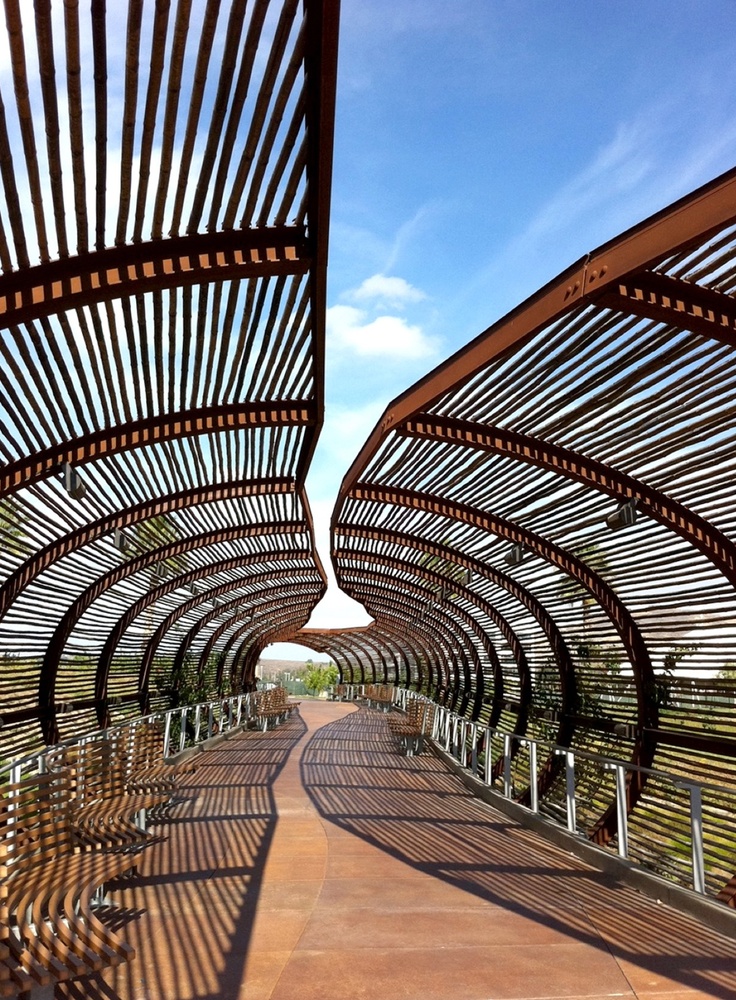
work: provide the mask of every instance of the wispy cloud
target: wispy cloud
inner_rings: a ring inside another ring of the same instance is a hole
[[[358,302],[371,302],[392,307],[400,307],[408,303],[417,303],[427,298],[426,294],[413,286],[404,279],[400,277],[376,274],[364,280],[358,288],[348,293],[347,297]]]
[[[498,246],[446,307],[453,315],[464,315],[481,330],[580,257],[731,166],[736,145],[736,120],[725,122],[715,114],[711,120],[689,118],[691,139],[686,145],[681,142],[682,122],[668,101],[653,102],[632,119],[618,122],[589,160],[543,202],[511,238]],[[671,123],[674,118],[680,124],[676,133]]]
[[[399,359],[419,359],[432,356],[436,351],[435,342],[427,336],[419,325],[413,324],[400,316],[384,314],[370,318],[369,313],[354,306],[339,304],[327,310],[327,330],[328,344],[364,357],[379,357]]]

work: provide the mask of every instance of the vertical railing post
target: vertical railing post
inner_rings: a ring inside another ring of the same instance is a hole
[[[705,885],[704,851],[703,836],[702,803],[702,787],[698,784],[677,781],[674,786],[689,790],[690,807],[691,849],[693,889],[700,894],[705,894],[706,890]]]
[[[626,772],[623,764],[615,764],[617,815],[617,825],[618,855],[624,859],[628,859],[628,816],[627,801]]]
[[[195,745],[200,742],[201,723],[201,711],[202,707],[201,704],[198,704],[195,709],[194,738]]]
[[[180,718],[180,732],[179,749],[180,751],[184,750],[186,743],[186,730],[187,708],[185,707],[181,709]]]
[[[570,833],[577,833],[576,812],[575,785],[575,758],[574,753],[570,751],[565,751],[566,790],[567,820],[567,826]]]
[[[503,741],[503,769],[504,793],[505,797],[510,799],[512,795],[511,760],[511,734],[505,733]]]
[[[472,742],[471,761],[471,768],[473,775],[478,775],[478,761],[477,738],[478,728],[476,723],[471,723],[471,738]]]
[[[535,740],[528,740],[529,760],[530,784],[530,799],[531,811],[535,814],[539,812],[539,807],[538,794],[539,790],[538,785],[538,771],[537,744]]]
[[[170,754],[169,749],[171,730],[171,722],[173,711],[167,711],[165,717],[163,747],[163,755],[166,759]]]
[[[486,784],[490,786],[493,780],[493,737],[491,729],[487,727],[485,734],[485,756],[484,779]]]
[[[214,706],[211,701],[208,705],[208,713],[207,734],[207,738],[209,739],[213,736],[214,720]]]

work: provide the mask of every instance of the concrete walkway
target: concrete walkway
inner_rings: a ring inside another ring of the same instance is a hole
[[[137,949],[138,957],[129,965],[57,990],[56,997],[122,1000],[355,1000],[475,1000],[637,997],[641,1000],[689,1000],[736,997],[736,943],[609,880],[477,801],[429,754],[409,759],[399,755],[380,714],[339,704],[304,702],[299,716],[269,734],[246,733],[209,751],[157,843],[143,854],[138,873],[114,887],[110,920]]]

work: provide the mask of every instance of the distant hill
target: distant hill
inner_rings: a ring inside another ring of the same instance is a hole
[[[307,660],[269,660],[263,659],[259,661],[256,674],[264,679],[269,678],[285,672],[294,673],[303,669]],[[320,665],[327,666],[330,661],[313,659],[314,665]]]

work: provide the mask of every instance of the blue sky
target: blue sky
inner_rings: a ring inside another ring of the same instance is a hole
[[[318,523],[323,562],[329,562],[326,528],[341,477],[390,400],[583,254],[736,164],[736,0],[617,0],[613,3],[520,0],[342,0],[329,274],[326,424],[307,486]],[[360,608],[333,592],[334,585],[311,623],[323,627],[366,623]],[[299,649],[271,646],[268,656],[301,656]]]

